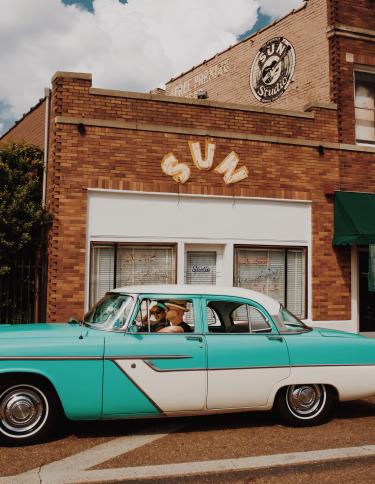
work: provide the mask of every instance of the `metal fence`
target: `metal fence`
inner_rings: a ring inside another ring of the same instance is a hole
[[[0,275],[0,324],[32,323],[43,318],[45,311],[44,285],[46,269],[44,263],[37,260],[37,256],[33,255],[25,255],[16,257],[13,261],[10,272],[5,275]]]

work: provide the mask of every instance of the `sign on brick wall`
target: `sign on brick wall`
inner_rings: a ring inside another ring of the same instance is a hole
[[[232,151],[214,168],[214,172],[223,176],[224,183],[228,185],[241,181],[248,177],[248,170],[246,166],[237,167],[240,161],[237,153]],[[186,183],[189,179],[191,174],[191,168],[185,163],[181,163],[173,153],[168,153],[163,158],[161,162],[162,171],[176,182],[182,184]],[[193,163],[198,170],[211,170],[213,167],[216,144],[211,142],[206,141],[204,156],[202,153],[200,142],[194,142],[190,141],[188,142]]]
[[[295,67],[295,52],[291,43],[286,39],[282,37],[276,37],[266,42],[259,50],[252,64],[250,75],[250,86],[253,93],[257,100],[266,103],[272,102],[279,98],[284,93],[292,79]]]

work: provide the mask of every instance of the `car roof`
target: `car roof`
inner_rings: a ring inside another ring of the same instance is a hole
[[[174,285],[149,285],[131,286],[119,287],[109,292],[132,294],[164,294],[177,295],[181,294],[186,295],[198,295],[239,297],[249,299],[261,305],[271,314],[277,314],[280,308],[280,303],[276,300],[259,292],[239,287],[203,285],[187,285],[178,284]]]

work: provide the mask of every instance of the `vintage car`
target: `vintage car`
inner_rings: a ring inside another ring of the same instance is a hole
[[[276,409],[287,423],[298,426],[318,424],[328,418],[333,402],[369,397],[375,393],[375,341],[355,334],[324,329],[312,329],[296,318],[278,302],[262,294],[240,288],[177,286],[145,286],[120,288],[107,293],[84,317],[82,323],[10,325],[1,326],[0,379],[0,434],[4,440],[17,445],[42,440],[50,431],[60,413],[73,420],[159,417]]]

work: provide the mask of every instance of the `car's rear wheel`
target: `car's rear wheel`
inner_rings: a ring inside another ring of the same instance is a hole
[[[286,423],[295,426],[310,426],[319,424],[328,419],[333,403],[333,394],[330,388],[322,384],[300,384],[289,386],[281,389],[277,396],[276,403],[276,409]]]
[[[37,380],[23,380],[18,378],[0,383],[0,435],[2,440],[13,445],[21,445],[39,442],[47,436],[55,422],[59,403],[55,394],[49,386]]]

